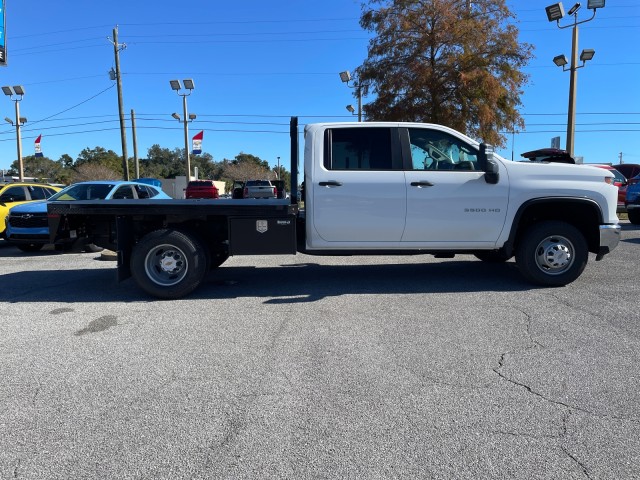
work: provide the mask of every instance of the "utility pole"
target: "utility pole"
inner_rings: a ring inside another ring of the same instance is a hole
[[[122,89],[121,73],[120,69],[119,52],[125,48],[126,48],[126,44],[118,44],[118,27],[116,26],[113,30],[113,39],[112,43],[114,47],[115,65],[115,71],[117,86],[120,125],[121,133],[121,138],[123,161],[123,176],[124,180],[129,180],[128,160],[128,156],[126,138],[126,129],[124,111]]]
[[[133,144],[133,153],[134,159],[135,177],[136,179],[140,178],[139,166],[139,162],[137,148],[137,137],[136,133],[135,114],[133,109],[131,109],[132,136]]]
[[[619,163],[622,164],[623,164],[623,152],[620,152],[619,155]]]

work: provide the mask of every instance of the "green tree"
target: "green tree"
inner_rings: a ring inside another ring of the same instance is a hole
[[[107,150],[102,147],[97,146],[92,149],[86,148],[81,151],[74,164],[74,168],[77,170],[80,166],[87,164],[101,165],[114,172],[119,173],[119,178],[123,177],[122,157],[112,150]]]
[[[34,154],[29,156],[23,157],[23,173],[25,177],[32,177],[39,181],[58,182],[62,167],[56,162],[45,156],[37,157]],[[17,160],[12,163],[12,164],[8,173],[12,175],[18,175],[19,166]]]
[[[521,70],[532,57],[532,45],[518,42],[518,29],[510,23],[514,16],[503,0],[371,0],[364,6],[360,22],[362,27],[377,35],[369,41],[368,57],[356,71],[356,79],[364,94],[371,92],[376,94],[376,99],[364,106],[367,119],[376,120],[432,122],[446,125],[499,146],[505,145],[505,137],[498,131],[525,127],[517,108],[521,105],[520,96],[528,78]]]
[[[148,150],[146,159],[140,161],[140,171],[142,177],[163,178],[174,178],[178,176],[186,174],[184,163],[184,158],[181,154],[181,150],[177,148],[173,150],[161,147],[157,144],[153,144]]]

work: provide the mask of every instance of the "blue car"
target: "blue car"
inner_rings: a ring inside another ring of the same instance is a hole
[[[126,181],[90,181],[73,184],[60,191],[45,201],[31,202],[13,207],[6,218],[6,240],[15,245],[24,252],[32,252],[39,251],[45,245],[49,243],[49,233],[47,213],[47,203],[59,200],[69,201],[78,200],[142,199],[173,199],[158,187],[146,183]]]
[[[631,223],[636,225],[640,224],[640,175],[630,179],[626,192],[625,205],[627,210],[628,218]]]

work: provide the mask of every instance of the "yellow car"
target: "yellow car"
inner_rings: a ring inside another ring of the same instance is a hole
[[[25,182],[16,182],[14,183],[8,183],[0,186],[0,237],[4,237],[6,225],[5,221],[10,209],[14,206],[25,203],[41,200],[45,200],[55,193],[62,189],[44,184]]]

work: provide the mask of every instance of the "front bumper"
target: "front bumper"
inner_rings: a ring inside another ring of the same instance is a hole
[[[599,250],[596,257],[596,261],[600,260],[607,254],[617,247],[621,236],[621,226],[618,224],[611,225],[599,225],[600,239],[600,243]]]

